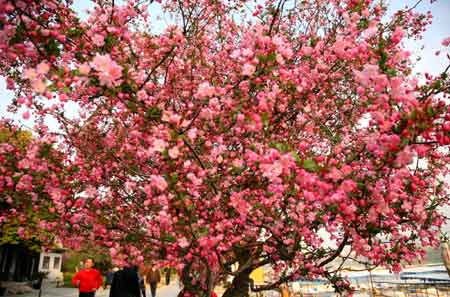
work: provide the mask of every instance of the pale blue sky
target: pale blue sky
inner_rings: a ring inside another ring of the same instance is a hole
[[[448,62],[444,57],[436,57],[434,53],[441,48],[441,41],[446,37],[450,37],[450,0],[439,0],[433,4],[430,4],[430,0],[424,0],[418,6],[418,10],[423,11],[431,11],[433,15],[433,23],[425,34],[423,40],[418,42],[408,42],[407,46],[415,55],[419,55],[423,58],[416,64],[415,72],[422,72],[438,73],[445,68]],[[32,125],[32,121],[24,122],[19,115],[11,115],[6,110],[8,104],[11,100],[13,96],[12,92],[6,90],[4,78],[0,77],[0,117],[12,117],[22,122],[28,126]],[[74,0],[74,9],[79,13],[82,18],[86,17],[85,10],[92,7],[92,3],[88,0]],[[415,4],[418,0],[390,0],[392,12],[407,5],[411,6]],[[161,14],[156,0],[150,8],[150,13],[153,17],[153,21],[157,22],[157,28],[163,29],[165,20],[158,20],[154,17]],[[425,46],[423,50],[419,50],[423,46]],[[120,0],[115,2],[121,3]]]

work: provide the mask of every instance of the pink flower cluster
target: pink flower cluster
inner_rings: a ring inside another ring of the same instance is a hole
[[[109,54],[101,55],[97,54],[89,65],[96,71],[101,85],[104,85],[108,87],[112,87],[116,86],[120,83],[120,79],[122,75],[122,67],[112,60]],[[82,72],[86,73],[86,70]]]

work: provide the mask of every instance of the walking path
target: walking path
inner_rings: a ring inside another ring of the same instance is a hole
[[[43,288],[41,297],[78,297],[78,293],[77,289],[73,288],[57,288],[52,284]],[[162,286],[158,288],[157,293],[157,297],[176,297],[179,290],[178,284],[174,282],[168,286]],[[38,297],[38,291],[36,290],[31,293],[24,294],[18,295],[9,295],[5,297]],[[109,289],[104,290],[102,287],[96,294],[96,297],[109,297]],[[149,288],[147,288],[147,297],[151,297]]]

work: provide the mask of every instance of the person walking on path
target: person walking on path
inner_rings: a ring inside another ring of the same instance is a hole
[[[147,283],[151,284],[150,285],[150,286],[152,297],[156,297],[157,284],[159,283],[161,279],[159,270],[152,267],[147,273],[146,278]]]
[[[105,276],[105,282],[103,286],[104,290],[105,289],[109,286],[110,287],[112,283],[112,280],[114,275],[114,271],[112,270],[108,270],[108,271]]]
[[[169,267],[167,267],[165,273],[165,278],[166,286],[168,286],[170,284],[171,270]]]
[[[113,281],[112,282],[109,297],[140,297],[141,295],[139,281],[138,270],[136,265],[132,267],[126,267],[114,273]]]
[[[94,297],[97,290],[101,287],[103,280],[101,275],[99,271],[93,268],[94,264],[93,258],[86,259],[84,264],[84,268],[76,273],[72,280],[72,284],[77,287],[78,287],[79,291],[79,297]]]
[[[139,283],[140,288],[142,297],[146,297],[146,293],[145,276],[145,271],[143,266],[142,265],[139,269],[138,273]]]

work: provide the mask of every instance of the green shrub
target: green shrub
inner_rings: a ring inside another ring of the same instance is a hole
[[[64,272],[63,275],[64,283],[64,287],[73,287],[73,284],[72,286],[71,281],[73,277],[76,274],[73,272]]]

